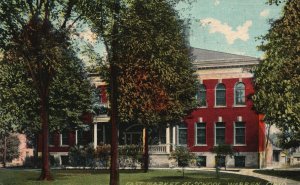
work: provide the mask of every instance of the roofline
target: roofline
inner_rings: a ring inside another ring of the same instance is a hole
[[[197,50],[198,49],[208,51],[221,53],[226,54],[235,55],[241,57],[248,57],[254,59],[258,59],[258,60],[260,59],[252,56],[238,54],[230,53],[221,51],[213,50],[199,48],[193,47],[189,47],[192,49],[196,49]]]

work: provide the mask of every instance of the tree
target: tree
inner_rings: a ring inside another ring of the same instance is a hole
[[[184,179],[184,168],[188,166],[191,160],[195,159],[195,157],[194,153],[191,153],[188,148],[180,146],[178,147],[176,147],[175,151],[172,152],[171,155],[170,159],[175,159],[178,164],[179,167],[182,167],[182,173]]]
[[[192,106],[193,99],[195,92],[194,85],[197,77],[193,76],[192,65],[189,59],[189,53],[183,36],[183,32],[181,23],[178,19],[177,12],[173,9],[177,1],[142,1],[138,0],[130,1],[125,1],[113,0],[111,1],[82,1],[82,7],[83,15],[89,19],[92,25],[93,29],[102,40],[106,48],[108,54],[107,61],[109,68],[109,75],[105,75],[104,78],[109,85],[110,95],[110,101],[112,105],[111,112],[112,136],[111,180],[110,184],[118,184],[117,176],[117,143],[113,143],[118,141],[116,131],[119,121],[126,122],[132,121],[144,124],[146,128],[151,125],[181,118],[184,112]],[[145,157],[146,170],[148,159]]]
[[[19,148],[20,142],[18,136],[14,134],[11,134],[7,136],[5,135],[0,135],[0,152],[1,150],[0,160],[2,161],[3,167],[7,167],[6,166],[7,161],[11,161],[15,158],[19,157]]]
[[[48,155],[49,120],[52,116],[48,114],[51,112],[49,99],[53,82],[57,79],[57,75],[63,68],[68,69],[64,66],[70,58],[73,63],[76,57],[72,45],[70,35],[71,31],[70,29],[79,18],[81,17],[73,11],[77,1],[72,0],[54,1],[49,0],[45,1],[30,0],[26,1],[16,0],[10,1],[0,1],[0,47],[3,52],[4,58],[10,65],[17,64],[25,73],[31,88],[36,96],[34,96],[37,101],[43,139],[42,154],[42,170],[40,180],[52,180],[50,173]],[[61,111],[69,113],[68,110]],[[55,102],[59,104],[62,102]]]
[[[120,97],[118,106],[121,122],[133,122],[143,124],[146,130],[145,134],[144,163],[144,169],[146,173],[148,169],[148,128],[153,125],[164,127],[173,122],[179,122],[186,113],[195,107],[194,96],[196,93],[196,80],[189,55],[190,55],[185,36],[185,28],[182,20],[179,19],[178,13],[171,2],[165,1],[151,1],[146,2],[138,0],[131,3],[127,10],[122,11],[120,27],[120,34],[122,34],[120,45],[122,51],[120,67],[121,73],[118,79],[119,83],[119,95]]]
[[[216,174],[218,179],[219,177],[219,167],[221,166],[221,162],[224,162],[225,164],[225,171],[226,169],[226,158],[227,156],[232,157],[236,151],[234,150],[232,146],[227,144],[223,144],[223,145],[214,146],[212,149],[212,152],[216,154]],[[224,159],[224,161],[220,161],[222,160],[223,157]]]
[[[300,25],[298,24],[300,20],[300,2],[296,0],[290,0],[284,5],[283,16],[271,23],[271,27],[268,33],[262,37],[262,43],[258,48],[265,53],[264,58],[254,71],[254,77],[255,93],[253,97],[254,106],[257,111],[265,115],[264,121],[269,125],[275,125],[284,133],[290,133],[283,136],[287,137],[283,140],[289,142],[299,134],[300,130],[300,50],[299,46],[300,44]],[[275,3],[279,3],[279,1],[275,1]]]

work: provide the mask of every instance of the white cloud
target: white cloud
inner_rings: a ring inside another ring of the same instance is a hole
[[[217,6],[221,3],[220,2],[219,0],[214,0],[214,5]]]
[[[252,21],[251,20],[247,20],[244,24],[237,27],[235,31],[234,32],[233,28],[226,23],[222,23],[222,22],[216,19],[212,18],[207,18],[200,21],[200,23],[204,26],[209,26],[209,33],[219,33],[224,34],[224,35],[226,39],[229,44],[233,44],[235,40],[239,39],[243,41],[247,41],[249,38],[249,32],[248,34],[249,29],[252,25]]]
[[[260,12],[260,16],[263,17],[268,17],[270,13],[270,10],[268,9],[264,9],[264,10]]]

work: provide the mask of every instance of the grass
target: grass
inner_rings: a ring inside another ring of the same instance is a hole
[[[215,172],[197,171],[186,171],[185,178],[182,178],[182,172],[179,170],[150,170],[147,174],[137,170],[133,171],[128,170],[126,171],[122,170],[120,174],[120,185],[169,185],[173,184],[182,185],[197,185],[195,184],[204,185],[241,185],[239,183],[251,185],[263,185],[267,184],[267,181],[253,177],[231,174],[221,173],[220,179],[215,179]],[[95,170],[51,170],[55,180],[50,182],[42,182],[36,180],[40,174],[39,170],[8,169],[7,169],[0,169],[0,185],[97,185],[109,185],[109,172],[101,170],[93,171]]]
[[[300,171],[294,170],[295,171],[289,170],[275,170],[271,169],[273,170],[254,170],[255,174],[256,173],[267,175],[279,177],[284,178],[290,179],[298,181],[300,181]]]

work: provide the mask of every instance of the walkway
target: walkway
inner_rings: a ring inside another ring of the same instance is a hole
[[[265,175],[253,172],[255,170],[253,169],[242,169],[238,172],[227,171],[229,173],[232,173],[244,175],[251,176],[263,179],[268,181],[272,183],[274,184],[272,185],[300,185],[300,182],[298,181],[288,179],[284,178],[277,177],[273,176]],[[226,172],[226,171],[222,171],[222,172]]]
[[[219,171],[225,173],[230,173],[243,175],[255,177],[266,180],[270,182],[268,185],[300,185],[300,182],[298,181],[273,176],[265,175],[253,172],[254,170],[258,170],[256,169],[234,169],[230,168],[227,171],[223,170]],[[184,168],[187,170],[211,171],[215,171],[215,169],[213,168]],[[162,169],[171,169],[169,168],[159,168]],[[172,168],[175,169],[182,169],[180,168]],[[155,169],[159,169],[157,168],[152,168]],[[299,174],[300,176],[300,171]],[[231,171],[228,171],[229,170]]]

